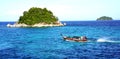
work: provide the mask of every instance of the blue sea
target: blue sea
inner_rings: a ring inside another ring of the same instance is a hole
[[[66,26],[58,27],[51,27],[33,28],[9,28],[5,25],[9,23],[12,24],[15,22],[0,22],[0,59],[120,59],[120,21],[118,20],[114,20],[116,21],[62,21],[62,23],[66,23]],[[87,42],[78,42],[64,41],[60,34],[62,34],[65,36],[85,36],[89,39],[88,40]]]

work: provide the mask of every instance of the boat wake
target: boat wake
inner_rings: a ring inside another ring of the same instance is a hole
[[[117,41],[111,40],[108,38],[100,38],[96,41],[99,42],[111,42],[118,43],[119,42],[120,44],[120,41]]]

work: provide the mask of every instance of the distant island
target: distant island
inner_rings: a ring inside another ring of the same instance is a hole
[[[105,16],[101,16],[103,17],[97,18],[97,21],[102,20],[113,20],[113,18],[111,17]]]
[[[7,27],[42,27],[55,26],[63,26],[63,25],[58,19],[58,17],[54,16],[52,12],[49,10],[46,9],[48,8],[43,8],[34,7],[30,8],[28,11],[24,11],[23,13],[23,16],[21,16],[19,17],[19,21],[12,25],[10,24],[7,25]]]

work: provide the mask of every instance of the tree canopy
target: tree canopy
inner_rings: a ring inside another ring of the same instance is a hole
[[[33,25],[37,23],[44,23],[49,24],[54,23],[52,24],[56,23],[57,20],[58,22],[58,18],[55,16],[53,14],[50,10],[48,10],[45,8],[32,7],[32,9],[31,7],[28,11],[24,11],[23,14],[23,16],[20,16],[19,19],[18,23],[23,23],[29,25]]]
[[[99,20],[113,20],[112,17],[104,16],[101,17],[96,19]]]

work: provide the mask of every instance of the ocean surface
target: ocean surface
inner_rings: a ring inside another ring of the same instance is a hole
[[[9,28],[5,25],[9,23],[12,24],[15,22],[0,22],[0,59],[120,59],[120,21],[118,20],[116,21],[62,21],[68,25],[61,27],[52,27],[34,28]],[[64,41],[60,34],[62,34],[65,36],[85,36],[88,38],[88,42],[76,42]]]

